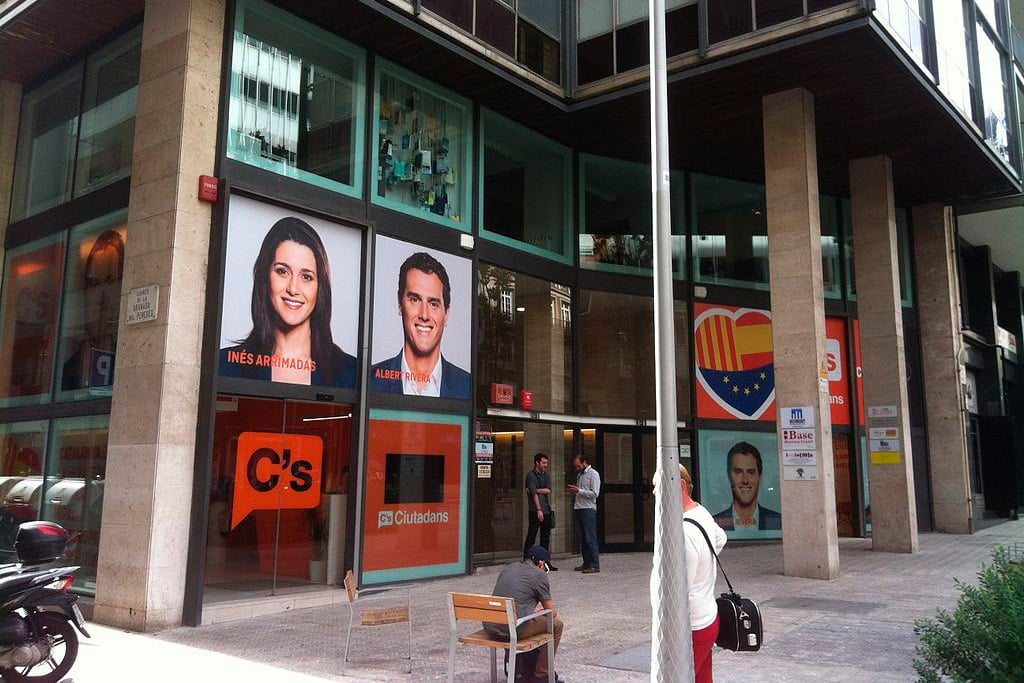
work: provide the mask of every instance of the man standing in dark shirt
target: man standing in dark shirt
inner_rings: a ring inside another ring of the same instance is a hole
[[[525,481],[527,499],[528,521],[529,525],[524,545],[524,558],[526,558],[530,548],[535,545],[538,531],[540,531],[540,545],[550,552],[550,532],[554,525],[554,515],[551,509],[549,499],[551,492],[550,474],[548,474],[549,458],[546,454],[539,452],[534,456],[535,467],[527,473]],[[553,571],[558,571],[549,561],[548,568]]]

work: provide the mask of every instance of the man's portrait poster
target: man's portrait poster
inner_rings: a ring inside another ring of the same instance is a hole
[[[781,495],[776,432],[750,432],[701,430],[699,434],[700,502],[709,511],[731,539],[757,539],[782,538]]]
[[[235,195],[230,198],[225,261],[223,310],[220,333],[219,374],[223,377],[243,378],[295,384],[349,388],[356,388],[361,289],[362,231],[292,210]]]
[[[466,400],[471,399],[472,385],[469,371],[471,362],[471,337],[472,267],[469,259],[378,235],[375,249],[373,320],[373,336],[371,357],[370,388],[373,392]]]

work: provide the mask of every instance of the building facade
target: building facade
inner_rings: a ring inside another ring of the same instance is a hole
[[[603,475],[598,527],[604,551],[643,551],[654,544],[655,409],[647,3],[642,1],[370,0],[318,3],[283,0],[83,0],[73,13],[52,0],[0,2],[0,213],[4,263],[0,306],[0,551],[11,558],[18,522],[38,518],[58,520],[74,533],[69,555],[97,621],[145,631],[339,601],[338,583],[351,568],[363,586],[457,574],[520,556],[528,522],[523,480],[538,451],[551,457],[552,552],[573,553],[571,456],[583,452]],[[666,3],[672,167],[672,252],[680,460],[694,472],[698,496],[734,540],[781,539],[787,575],[838,577],[838,536],[870,536],[876,551],[916,552],[919,531],[970,533],[986,520],[1016,516],[1024,490],[1017,347],[1022,337],[1022,129],[1024,4],[1005,0],[673,0]]]

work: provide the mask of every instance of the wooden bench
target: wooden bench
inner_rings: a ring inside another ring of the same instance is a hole
[[[385,600],[391,601],[402,600],[403,596],[385,589],[369,591],[362,597],[357,589],[353,573],[350,569],[345,575],[344,584],[347,593],[349,610],[349,621],[342,674],[349,661],[349,651],[353,626],[355,626],[355,615],[358,610],[360,616],[358,626],[367,627],[375,627],[403,623],[408,623],[409,665],[409,673],[412,674],[412,635],[410,609],[410,594],[407,588],[404,597],[405,604],[374,608],[367,608],[368,604]]]
[[[542,610],[517,619],[515,599],[497,596],[461,593],[448,593],[450,632],[450,642],[448,676],[449,683],[454,683],[454,672],[455,650],[459,644],[487,647],[490,651],[492,683],[497,683],[497,650],[509,650],[508,682],[515,681],[516,654],[531,651],[546,645],[549,665],[549,683],[555,683],[554,652],[554,620],[551,610]],[[507,640],[497,637],[482,629],[463,636],[458,635],[458,620],[465,620],[507,626],[510,636]],[[517,639],[517,628],[526,622],[537,618],[547,618],[547,632],[523,639]]]

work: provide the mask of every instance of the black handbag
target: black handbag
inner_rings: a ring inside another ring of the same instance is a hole
[[[723,567],[705,530],[697,521],[687,518],[684,522],[690,522],[699,529],[730,590],[716,599],[720,624],[716,645],[726,650],[757,652],[763,644],[763,630],[761,614],[756,603],[736,593]]]

